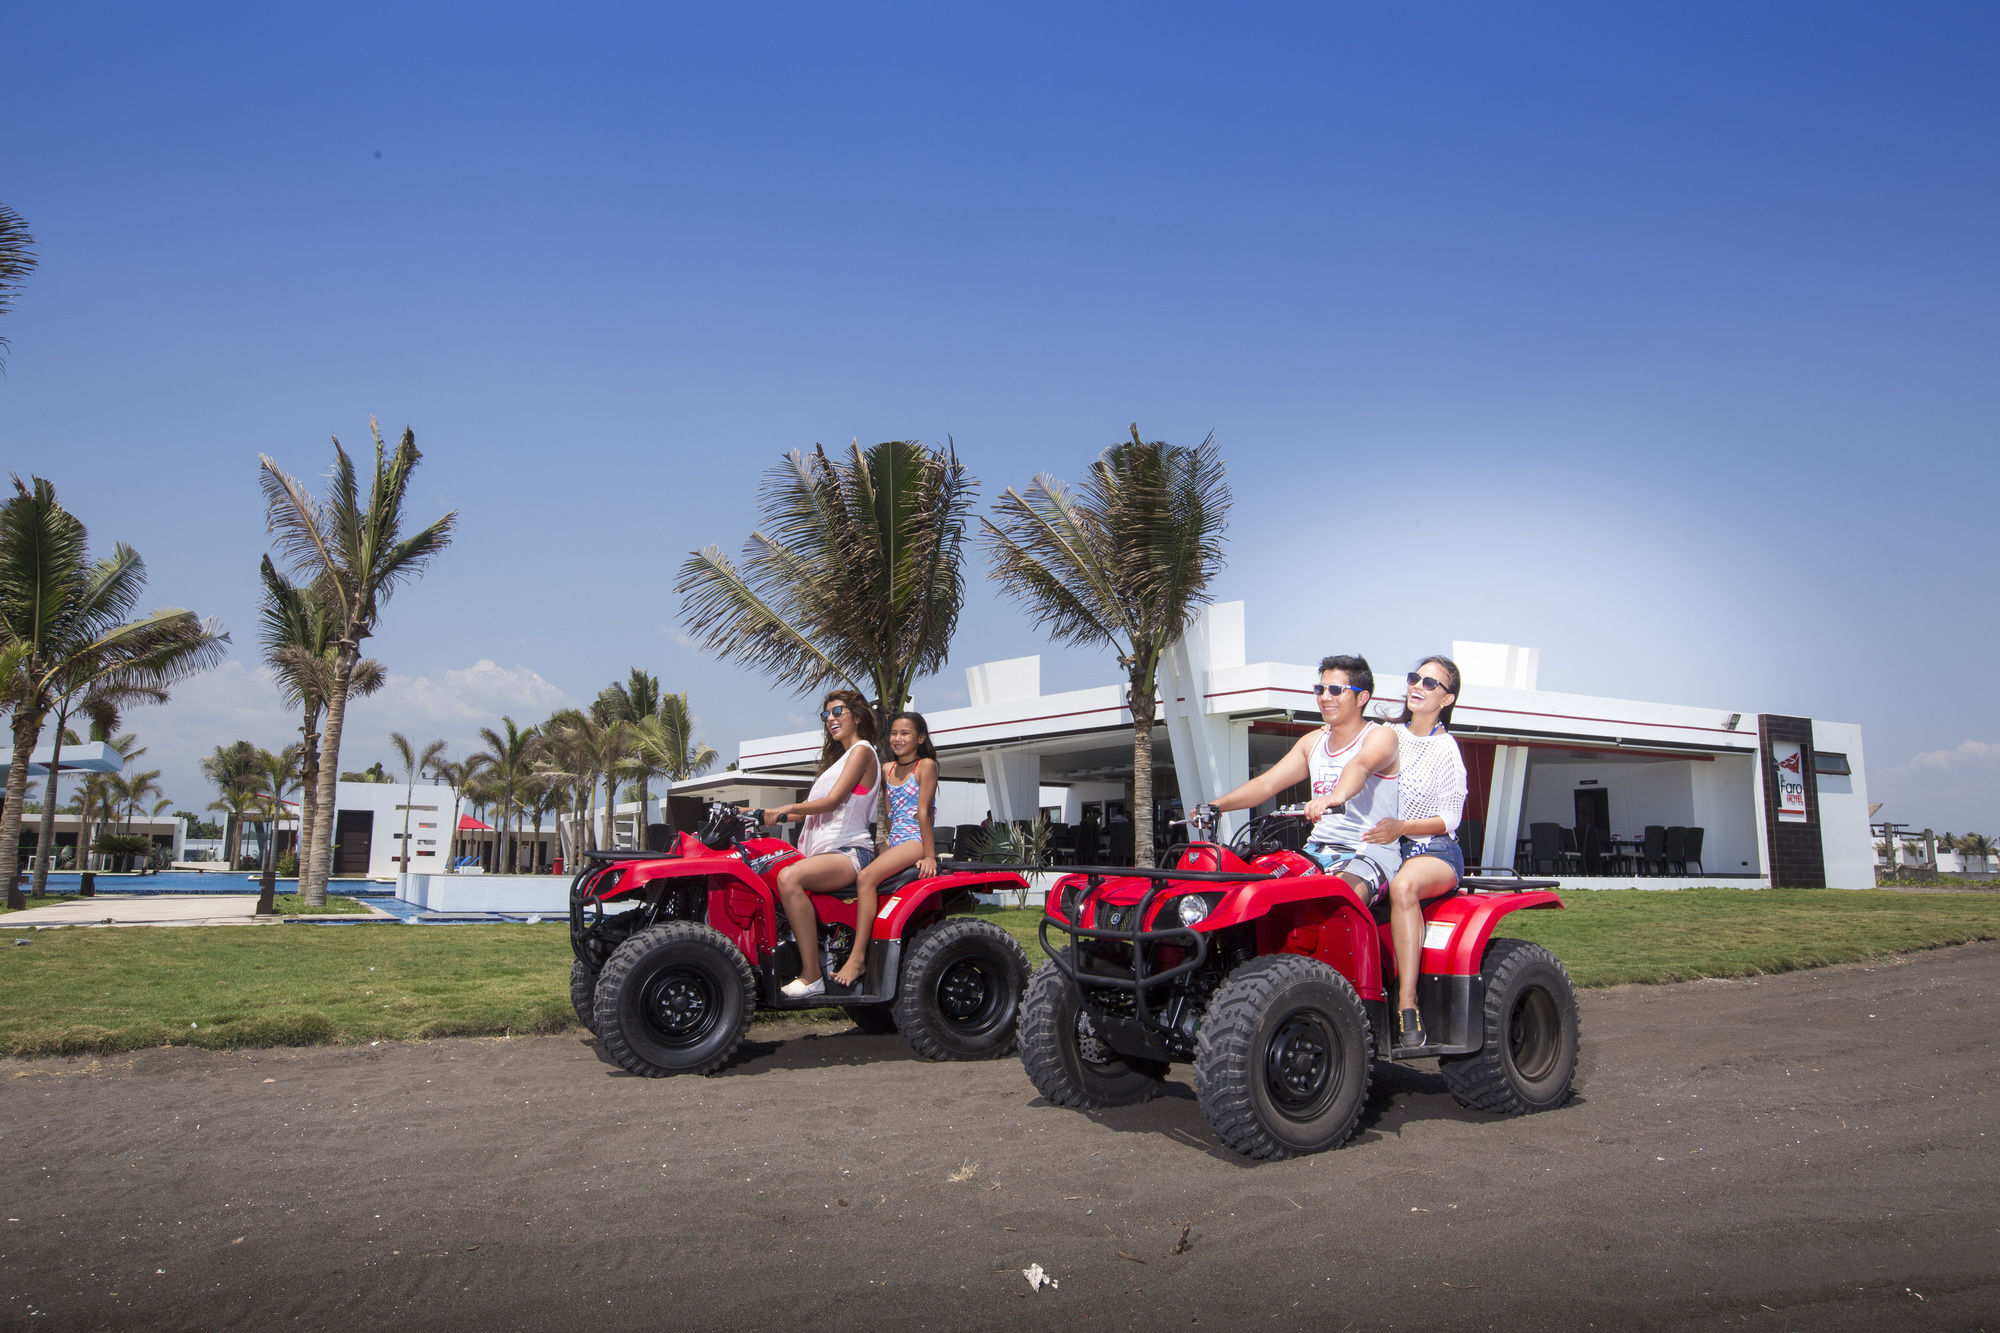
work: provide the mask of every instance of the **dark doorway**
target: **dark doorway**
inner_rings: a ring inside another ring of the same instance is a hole
[[[1601,838],[1609,837],[1610,831],[1608,792],[1603,788],[1580,788],[1574,791],[1575,826],[1580,840],[1586,827],[1596,827]]]
[[[338,811],[336,824],[333,874],[337,876],[366,876],[369,870],[372,847],[372,811]]]

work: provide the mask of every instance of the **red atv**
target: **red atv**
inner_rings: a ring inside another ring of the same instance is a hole
[[[1019,875],[974,867],[920,880],[914,868],[881,884],[864,989],[794,1003],[779,989],[801,971],[800,947],[780,907],[775,886],[778,869],[800,854],[780,838],[760,836],[761,814],[713,804],[698,835],[680,834],[669,852],[594,851],[570,887],[571,997],[577,1016],[621,1066],[645,1077],[712,1072],[735,1052],[759,1003],[771,1009],[846,1006],[857,1025],[872,1032],[900,1031],[918,1055],[938,1061],[1000,1057],[1012,1049],[1028,963],[1021,945],[994,923],[950,914],[971,909],[973,892],[1023,891]],[[854,941],[855,890],[811,895],[820,927],[816,947],[824,973],[833,972]]]
[[[1569,974],[1549,951],[1526,941],[1491,937],[1500,917],[1521,909],[1561,908],[1554,884],[1481,869],[1450,894],[1424,903],[1426,929],[1417,994],[1428,1045],[1399,1051],[1389,1044],[1395,969],[1385,903],[1371,911],[1348,885],[1285,844],[1297,818],[1270,817],[1251,826],[1233,848],[1202,840],[1170,849],[1166,869],[1087,868],[1060,881],[1050,893],[1039,933],[1050,959],[1030,980],[1020,1027],[1020,1054],[1030,1078],[1050,1103],[1086,1109],[1141,1102],[1155,1093],[1173,1061],[1192,1061],[1199,1104],[1216,1134],[1232,1149],[1254,1158],[1281,1158],[1338,1147],[1350,1137],[1365,1104],[1374,1060],[1432,1058],[1460,1105],[1509,1115],[1559,1106],[1569,1095],[1578,1050],[1578,1006]]]

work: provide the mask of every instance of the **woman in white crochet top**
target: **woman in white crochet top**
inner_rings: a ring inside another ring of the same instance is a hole
[[[1465,872],[1465,857],[1455,837],[1467,795],[1467,775],[1457,743],[1447,730],[1462,678],[1454,662],[1445,657],[1429,657],[1408,676],[1407,702],[1396,728],[1400,768],[1398,819],[1381,821],[1366,836],[1371,843],[1398,839],[1404,858],[1389,886],[1391,937],[1398,970],[1398,1047],[1422,1046],[1426,1040],[1417,1009],[1416,989],[1425,929],[1420,903],[1455,889]]]

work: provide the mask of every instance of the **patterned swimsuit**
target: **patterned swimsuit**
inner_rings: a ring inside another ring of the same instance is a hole
[[[920,785],[914,769],[902,783],[890,783],[887,788],[890,816],[889,846],[893,846],[920,839],[919,815]]]

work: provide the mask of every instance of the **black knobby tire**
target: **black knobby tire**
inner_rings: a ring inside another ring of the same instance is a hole
[[[570,996],[576,1016],[581,1024],[594,1034],[596,1030],[596,1021],[594,1011],[594,1000],[598,974],[592,971],[580,960],[574,960],[570,976]]]
[[[756,1008],[752,974],[742,955],[727,938],[706,925],[675,920],[635,934],[616,949],[598,976],[594,1002],[595,1030],[607,1053],[626,1070],[647,1077],[710,1072],[723,1064],[740,1044]]]
[[[1544,947],[1516,939],[1493,939],[1487,947],[1481,966],[1486,979],[1481,1050],[1473,1055],[1440,1058],[1440,1072],[1457,1102],[1470,1109],[1513,1115],[1544,1111],[1562,1105],[1570,1095],[1577,1059],[1580,1024],[1575,988],[1563,964]]]
[[[1012,936],[994,923],[959,916],[926,928],[905,954],[894,1007],[895,1025],[917,1054],[930,1060],[972,1060],[998,1058],[1013,1051],[1022,995],[1029,971],[1025,950]]]
[[[893,1003],[874,1004],[851,1006],[845,1012],[856,1027],[869,1034],[893,1034],[896,1030]]]
[[[1044,963],[1031,977],[1023,1000],[1019,1029],[1019,1054],[1029,1077],[1043,1097],[1054,1105],[1088,1110],[1143,1103],[1159,1092],[1167,1069],[1165,1062],[1123,1057],[1100,1046],[1089,1029],[1087,1015],[1081,1013],[1074,990],[1053,963]]]
[[[1195,1060],[1196,1091],[1202,1110],[1218,1137],[1233,1150],[1257,1159],[1285,1158],[1335,1148],[1351,1137],[1366,1102],[1372,1071],[1372,1034],[1363,1004],[1347,979],[1327,964],[1299,955],[1273,955],[1251,960],[1238,968],[1214,994],[1201,1030]]]

